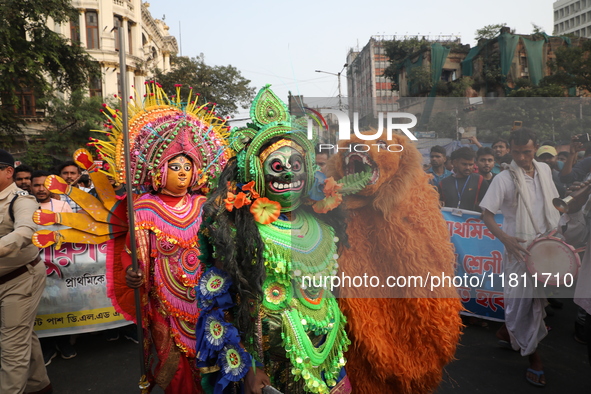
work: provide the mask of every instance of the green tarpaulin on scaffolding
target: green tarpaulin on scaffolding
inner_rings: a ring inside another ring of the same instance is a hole
[[[409,57],[404,61],[403,66],[406,70],[407,79],[408,87],[408,91],[410,95],[414,95],[418,93],[419,89],[418,83],[414,83],[411,77],[410,79],[411,71],[416,68],[422,67],[423,59],[423,53],[421,52],[418,56],[417,60],[413,63]]]
[[[529,78],[532,84],[537,86],[543,77],[543,47],[546,40],[533,41],[522,36],[522,40],[524,44],[527,55]]]
[[[506,77],[508,75],[514,56],[515,51],[520,37],[506,32],[499,35],[498,40],[500,52],[501,64],[501,74]]]
[[[475,56],[477,56],[480,51],[483,47],[476,46],[476,47],[471,48],[464,60],[461,62],[462,72],[462,76],[467,76],[471,77],[473,74],[473,60]]]
[[[432,112],[436,95],[438,81],[440,80],[444,64],[450,52],[450,48],[445,47],[438,43],[433,43],[431,46],[431,67],[432,87],[421,117],[420,124],[425,126],[428,122]]]

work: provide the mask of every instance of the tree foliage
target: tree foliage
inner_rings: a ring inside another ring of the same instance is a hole
[[[437,86],[436,92],[437,96],[450,97],[466,97],[466,91],[474,85],[474,80],[470,77],[464,76],[454,81],[438,81]]]
[[[490,40],[498,36],[500,32],[501,28],[506,27],[506,23],[502,23],[500,24],[495,24],[487,25],[482,28],[476,30],[475,35],[475,40],[478,41],[482,39]]]
[[[580,98],[548,97],[538,96],[540,97],[513,97],[489,99],[474,112],[461,115],[460,126],[474,126],[478,127],[479,140],[491,142],[497,138],[508,138],[513,121],[522,121],[524,127],[529,127],[537,131],[540,140],[557,140],[568,141],[571,135],[587,131],[591,125],[590,103],[586,100]],[[583,116],[581,120],[581,111]]]
[[[63,91],[74,90],[88,85],[89,77],[99,72],[98,66],[78,43],[74,43],[49,28],[48,22],[52,21],[63,24],[69,22],[71,18],[78,18],[78,11],[72,7],[70,0],[3,0],[0,4],[0,13],[2,20],[0,27],[0,88],[2,103],[0,107],[0,134],[12,134],[20,132],[19,126],[23,122],[16,116],[12,106],[19,107],[18,93],[25,89],[33,89],[37,97],[49,98],[54,90]]]
[[[548,64],[552,74],[544,79],[549,83],[562,86],[567,89],[573,87],[584,90],[591,91],[591,40],[581,40],[579,46],[562,46],[555,51],[556,59]]]
[[[103,117],[101,112],[103,99],[99,97],[87,98],[84,91],[79,90],[72,93],[68,101],[57,98],[53,99],[48,105],[48,126],[40,135],[33,138],[28,143],[26,155],[22,161],[36,168],[49,168],[56,162],[71,160],[72,155],[75,150],[86,145],[90,137],[99,137],[99,134],[92,131],[102,129]]]
[[[414,38],[415,37],[403,40],[396,40],[396,39],[383,42],[385,52],[391,64],[385,69],[383,75],[388,79],[392,81],[392,90],[399,90],[398,81],[398,74],[401,63],[410,55],[421,50],[426,48],[432,44],[424,38],[420,39]],[[422,77],[425,75],[416,75]]]
[[[205,63],[203,54],[196,58],[171,56],[172,70],[166,74],[158,69],[154,70],[155,80],[161,84],[166,92],[170,95],[176,94],[175,85],[182,84],[181,97],[188,97],[190,87],[193,87],[193,94],[197,93],[201,96],[200,101],[217,103],[216,110],[221,116],[229,116],[235,114],[240,106],[244,109],[249,108],[255,93],[255,88],[249,86],[251,81],[243,77],[238,69],[232,66],[210,66]]]

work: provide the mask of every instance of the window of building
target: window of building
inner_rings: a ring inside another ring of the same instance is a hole
[[[554,14],[554,20],[557,20],[559,16],[559,15],[558,11],[555,11]]]
[[[27,117],[36,116],[36,101],[34,93],[32,89],[24,88],[19,91],[16,91],[15,94],[17,97],[17,104],[15,105],[10,104],[10,105],[5,106],[14,112],[18,116],[22,116]]]
[[[72,42],[80,43],[80,31],[79,18],[74,18],[70,20],[70,37]]]
[[[123,24],[122,18],[119,16],[114,16],[114,27],[113,31],[115,40],[115,50],[118,51],[120,50],[120,40],[119,31]]]
[[[560,16],[561,18],[564,17],[564,8],[560,10]]]
[[[87,11],[85,15],[86,19],[87,46],[88,49],[100,49],[99,41],[98,22],[98,17],[97,12],[93,11]]]
[[[524,73],[528,74],[528,64],[527,57],[525,53],[521,53],[519,59],[519,64],[521,67],[522,73],[522,77]]]
[[[101,97],[103,96],[102,91],[102,81],[100,77],[92,77],[90,78],[89,87],[89,93],[90,97]]]
[[[127,34],[128,44],[128,50],[129,54],[133,54],[132,30],[132,24],[128,22]]]
[[[441,76],[441,80],[444,81],[448,82],[456,80],[456,70],[454,69],[443,69],[442,72]]]

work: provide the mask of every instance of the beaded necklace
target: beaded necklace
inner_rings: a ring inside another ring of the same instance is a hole
[[[315,393],[329,393],[329,387],[334,386],[345,361],[343,354],[350,343],[344,329],[346,321],[339,308],[337,302],[329,291],[325,289],[321,279],[336,274],[337,265],[336,244],[337,240],[331,227],[319,221],[306,211],[292,216],[292,221],[276,221],[268,225],[257,224],[265,246],[264,254],[266,269],[266,279],[263,285],[263,308],[280,313],[282,321],[282,338],[284,347],[293,367],[291,371],[296,380],[304,378],[306,390]],[[314,346],[308,333],[324,337],[319,346]],[[311,283],[312,287],[306,286],[305,276],[320,279]]]

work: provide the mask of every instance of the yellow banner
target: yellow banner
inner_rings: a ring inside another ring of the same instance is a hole
[[[114,307],[108,307],[104,308],[74,312],[70,312],[51,314],[37,315],[34,328],[36,332],[44,330],[88,326],[105,323],[120,321],[124,321],[123,316],[115,311]]]

